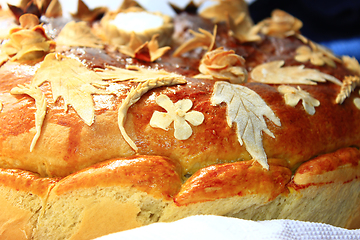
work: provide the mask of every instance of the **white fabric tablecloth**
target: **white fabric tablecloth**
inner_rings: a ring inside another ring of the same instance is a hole
[[[214,239],[221,240],[245,239],[268,240],[310,240],[354,239],[360,239],[360,230],[349,230],[332,226],[327,224],[288,220],[253,221],[217,216],[193,216],[171,223],[156,223],[143,227],[117,233],[98,238],[98,240],[136,239],[159,240],[198,240],[203,239],[210,240]]]

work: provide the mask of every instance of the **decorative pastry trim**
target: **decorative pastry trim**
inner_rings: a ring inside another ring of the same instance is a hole
[[[33,14],[37,16],[39,18],[44,15],[45,16],[49,18],[54,18],[63,16],[62,15],[62,8],[60,2],[57,0],[21,0],[19,6],[8,4],[8,6],[11,11],[15,17],[17,21],[18,21],[21,16],[28,13],[29,14]]]
[[[241,0],[233,0],[229,1],[220,1],[215,5],[208,7],[199,13],[200,16],[207,19],[211,19],[214,23],[217,23],[227,21],[228,16],[229,16],[233,19],[237,19],[239,15],[245,13],[245,21],[249,22],[252,26],[254,24],[253,23],[248,11],[247,3],[245,1]]]
[[[345,56],[344,56],[343,55],[342,60],[344,64],[347,69],[352,71],[359,75],[360,75],[360,65],[356,58],[355,57]]]
[[[175,73],[171,73],[164,70],[156,70],[144,68],[133,65],[127,65],[126,69],[109,66],[105,69],[95,69],[96,73],[104,80],[112,80],[115,82],[132,80],[130,81],[135,82],[144,82],[150,80],[155,81],[159,80],[164,81],[169,81],[172,79],[183,79],[181,80],[184,84],[186,82],[185,77],[181,75]]]
[[[160,35],[158,34],[153,35],[151,40],[152,41],[143,43],[139,37],[133,32],[132,31],[129,44],[125,46],[119,46],[119,52],[120,52],[133,58],[139,59],[148,62],[153,62],[164,55],[171,48],[168,46],[160,48],[157,39]]]
[[[29,14],[24,14],[20,18],[21,27],[17,27],[10,30],[10,39],[6,43],[2,45],[1,51],[6,54],[10,57],[12,61],[21,60],[19,61],[28,60],[35,60],[43,58],[47,54],[55,50],[55,43],[47,36],[43,27],[39,25],[39,20],[35,15]]]
[[[175,12],[178,15],[185,12],[186,13],[196,13],[198,12],[199,4],[200,6],[201,2],[196,3],[192,0],[190,2],[189,0],[186,6],[180,6],[176,5],[176,3],[174,4],[169,1],[168,3],[170,6]]]
[[[302,28],[302,22],[298,19],[289,14],[284,11],[277,9],[273,11],[272,10],[271,17],[266,19],[265,19],[257,24],[257,26],[262,34],[277,37],[281,37],[281,38],[290,36],[298,34],[300,29]]]
[[[356,107],[360,110],[360,98],[354,98],[353,102]]]
[[[82,21],[88,22],[92,22],[98,20],[100,20],[103,15],[108,11],[108,8],[104,7],[97,7],[93,9],[90,9],[82,0],[78,0],[78,6],[77,11],[75,14],[71,14],[74,19],[78,19]]]
[[[201,74],[195,76],[195,78],[209,78],[217,80],[224,80],[228,81],[232,83],[242,83],[247,81],[248,76],[247,71],[244,66],[245,62],[244,58],[238,55],[232,50],[227,51],[222,48],[218,48],[218,49],[208,52],[204,55],[199,66],[199,70]]]
[[[144,9],[141,7],[142,6],[138,4],[136,0],[123,0],[123,1],[119,9],[121,10],[125,10],[133,8],[135,8]]]
[[[33,98],[35,101],[36,108],[35,117],[35,125],[36,133],[31,143],[30,148],[30,152],[32,152],[34,148],[41,133],[41,129],[45,118],[47,105],[46,101],[45,96],[39,88],[35,86],[27,85],[18,85],[18,86],[14,88],[11,90],[11,94],[26,94]]]
[[[297,55],[295,56],[295,60],[302,63],[306,62],[310,60],[310,61],[313,65],[322,66],[326,64],[334,68],[336,67],[336,65],[333,59],[337,59],[337,61],[341,61],[338,59],[332,54],[330,50],[327,50],[319,45],[309,41],[310,47],[305,45],[298,47],[296,51]]]
[[[31,84],[33,86],[39,86],[45,82],[49,82],[51,85],[54,102],[60,97],[64,98],[65,105],[64,105],[66,112],[69,104],[71,105],[83,121],[90,126],[94,121],[94,105],[92,97],[93,94],[114,94],[100,88],[105,88],[108,84],[102,81],[102,79],[95,72],[88,69],[80,61],[58,54],[51,53],[47,55],[35,74]]]
[[[342,85],[342,82],[336,78],[330,75],[321,72],[315,69],[310,69],[306,68],[302,65],[298,66],[293,66],[281,67],[284,65],[284,61],[280,60],[266,63],[259,65],[254,68],[251,73],[251,78],[255,81],[264,83],[269,84],[300,84],[315,85],[319,82],[324,82],[327,80],[331,82],[340,86]]]
[[[60,0],[51,0],[45,12],[45,16],[49,18],[54,18],[61,17],[62,15],[62,7],[59,1]],[[50,1],[44,0],[43,1],[44,3],[48,2]]]
[[[239,16],[235,19],[234,19],[229,15],[227,20],[228,26],[230,30],[229,31],[230,36],[233,36],[241,42],[243,43],[246,42],[252,42],[261,40],[261,38],[258,34],[259,30],[260,30],[258,26],[254,26],[252,22],[248,21],[246,21],[246,16],[245,12],[243,12],[239,14]]]
[[[104,48],[102,40],[93,34],[91,28],[89,27],[87,22],[76,22],[72,21],[72,22],[67,23],[63,28],[56,39],[56,44],[61,45],[73,47],[83,47],[100,48]]]
[[[167,111],[167,113],[156,111],[154,112],[150,121],[150,126],[156,128],[160,128],[167,131],[171,123],[174,122],[174,135],[176,139],[181,140],[185,140],[189,138],[192,134],[192,129],[189,123],[195,126],[202,124],[204,120],[204,116],[201,112],[193,111],[187,112],[192,108],[193,104],[190,99],[184,99],[180,100],[174,104],[167,95],[161,94],[156,99],[156,103]]]
[[[140,100],[141,96],[148,92],[150,90],[158,87],[175,85],[180,84],[185,84],[186,82],[185,78],[163,78],[146,80],[146,81],[139,84],[136,88],[132,87],[126,98],[122,102],[118,110],[118,123],[120,131],[125,140],[133,150],[138,151],[138,149],[133,140],[127,134],[124,126],[128,109],[139,100]]]
[[[5,53],[1,50],[1,47],[0,50],[0,66],[9,60],[10,57]]]
[[[360,77],[356,76],[346,76],[343,81],[342,84],[340,91],[336,98],[336,103],[341,104],[343,103],[346,98],[350,96],[351,92],[358,86],[360,86]]]
[[[180,46],[179,46],[173,54],[174,57],[177,57],[181,55],[186,52],[188,52],[194,49],[201,47],[208,50],[208,51],[212,51],[215,47],[215,42],[217,30],[217,25],[215,25],[213,30],[213,34],[203,29],[199,28],[199,33],[196,32],[190,29],[189,32],[195,37],[185,42]]]
[[[342,63],[342,60],[335,56],[333,52],[329,49],[324,46],[319,44],[312,41],[309,41],[308,43],[313,50],[316,51],[322,52],[324,56],[331,59],[335,61],[335,62]]]
[[[284,85],[282,85],[278,87],[278,91],[284,95],[285,103],[290,106],[295,107],[297,105],[300,100],[302,100],[302,104],[306,112],[310,115],[314,115],[315,113],[315,107],[321,106],[320,105],[320,101],[314,98],[307,92],[303,90],[298,85],[297,89],[293,87]]]
[[[266,122],[263,116],[265,116],[277,126],[281,126],[280,120],[262,98],[254,91],[244,86],[221,81],[217,81],[215,84],[213,93],[211,100],[212,105],[218,105],[224,102],[227,104],[227,122],[229,127],[232,127],[233,123],[235,123],[238,140],[241,146],[244,142],[246,149],[253,158],[255,160],[259,162],[264,168],[269,169],[269,166],[267,162],[267,158],[262,141],[262,131],[271,137],[275,138],[274,134],[267,128]]]

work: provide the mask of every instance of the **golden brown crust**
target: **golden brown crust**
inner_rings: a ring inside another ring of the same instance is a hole
[[[166,199],[170,199],[179,191],[181,184],[181,170],[179,165],[173,161],[167,158],[156,156],[138,156],[130,158],[117,159],[98,164],[85,169],[62,179],[56,186],[53,191],[55,194],[60,195],[77,190],[98,187],[118,186],[135,188],[140,191],[148,193],[155,197],[160,197]]]
[[[313,159],[312,160],[302,164],[297,170],[295,174],[293,179],[294,183],[298,185],[317,184],[333,182],[346,182],[351,181],[359,177],[360,171],[359,167],[360,155],[360,151],[355,148],[343,148],[333,153],[325,154]]]
[[[42,198],[46,198],[48,192],[55,183],[60,180],[56,178],[41,178],[39,175],[31,173],[30,172],[17,169],[0,169],[0,182],[2,185],[18,190],[16,191],[28,192],[32,193]]]
[[[292,173],[288,168],[276,165],[270,165],[269,171],[264,171],[260,164],[251,161],[243,161],[245,162],[230,163],[219,165],[211,166],[200,170],[189,179],[182,187],[181,191],[174,198],[175,203],[179,206],[206,201],[210,201],[222,198],[229,198],[234,196],[259,195],[267,195],[268,199],[264,201],[270,201],[274,199],[280,194],[287,193],[286,185],[290,180]]]
[[[48,196],[49,192],[58,180],[59,179],[41,178],[36,174],[21,170],[15,169],[0,169],[0,204],[1,208],[0,219],[0,238],[7,239],[32,239],[33,231],[36,226],[39,213]]]
[[[236,160],[250,160],[251,158],[245,148],[239,144],[235,133],[236,127],[229,128],[226,122],[226,105],[218,106],[211,106],[210,99],[213,82],[188,79],[188,84],[164,89],[157,89],[150,93],[143,96],[138,103],[129,109],[125,128],[139,149],[140,154],[147,154],[167,156],[180,162],[185,173],[193,173],[200,168],[221,162],[230,162]],[[130,156],[134,154],[121,135],[116,122],[117,112],[113,110],[114,106],[113,100],[109,101],[108,110],[103,113],[104,109],[99,110],[100,114],[95,118],[95,123],[89,128],[71,109],[67,114],[60,109],[49,106],[41,136],[33,152],[29,152],[29,144],[35,133],[31,129],[34,125],[34,118],[33,101],[26,96],[21,96],[24,100],[15,102],[16,97],[10,96],[6,98],[0,97],[5,109],[1,112],[2,148],[1,159],[5,167],[14,167],[16,157],[16,166],[39,173],[46,176],[64,176],[100,161],[112,158]],[[317,108],[317,114],[312,116],[304,113],[302,106],[291,107],[284,104],[281,94],[274,87],[256,83],[247,83],[246,86],[255,91],[264,99],[281,121],[281,128],[268,121],[269,130],[274,133],[275,138],[263,136],[264,148],[269,158],[279,158],[286,159],[292,167],[311,158],[316,155],[334,151],[340,148],[350,146],[359,146],[360,137],[357,133],[358,126],[356,119],[360,119],[360,113],[352,103],[348,101],[341,105],[333,103],[339,88],[330,83],[314,86],[306,86],[302,88],[310,93],[317,99],[321,101],[321,107]],[[205,120],[201,125],[193,128],[193,135],[186,141],[178,140],[173,137],[173,127],[169,126],[169,131],[153,128],[149,126],[150,119],[154,111],[164,111],[152,99],[160,94],[167,94],[173,103],[185,97],[193,101],[193,110],[204,113]],[[105,148],[96,148],[104,145],[110,138],[112,143]],[[57,148],[53,150],[51,141],[56,138]],[[21,143],[14,149],[15,142]],[[115,103],[125,96],[121,95]],[[19,110],[23,114],[16,114]]]

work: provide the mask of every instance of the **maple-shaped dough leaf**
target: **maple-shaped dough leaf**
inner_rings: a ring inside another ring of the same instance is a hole
[[[59,45],[80,47],[103,48],[104,47],[102,42],[101,39],[96,36],[95,35],[92,31],[90,26],[85,22],[74,22],[74,21],[67,23],[63,28],[56,39],[56,43]]]
[[[48,54],[35,74],[32,83],[33,86],[39,86],[45,82],[49,82],[51,85],[54,102],[61,96],[65,102],[65,107],[67,111],[68,105],[71,105],[86,124],[90,126],[94,121],[94,104],[92,96],[94,94],[112,94],[112,93],[98,88],[108,86],[107,82],[102,81],[101,77],[94,72],[90,70],[78,60],[57,54]]]
[[[214,105],[218,105],[224,102],[227,104],[227,122],[230,128],[235,123],[237,129],[236,131],[238,140],[241,145],[245,144],[246,149],[254,160],[258,161],[264,168],[269,169],[269,166],[267,162],[267,158],[262,141],[262,131],[275,139],[274,135],[267,127],[267,125],[263,116],[265,116],[271,121],[278,126],[282,126],[280,120],[262,98],[254,91],[244,86],[221,81],[215,83],[213,94],[211,98],[211,103]]]
[[[325,82],[327,80],[341,86],[342,82],[336,78],[328,74],[323,73],[315,69],[309,69],[304,67],[303,65],[299,66],[293,66],[281,67],[284,65],[284,61],[280,60],[266,63],[259,65],[252,70],[251,74],[251,78],[255,81],[264,83],[269,84],[300,84],[315,85],[319,82]]]

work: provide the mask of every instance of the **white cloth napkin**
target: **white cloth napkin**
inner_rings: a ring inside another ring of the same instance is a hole
[[[216,216],[193,216],[170,223],[155,223],[147,226],[112,234],[98,238],[98,240],[136,239],[177,240],[198,240],[203,239],[210,240],[214,239],[221,240],[245,239],[274,240],[324,240],[341,239],[345,240],[352,239],[360,239],[360,230],[349,230],[332,226],[327,224],[288,220],[253,221],[240,219]]]

